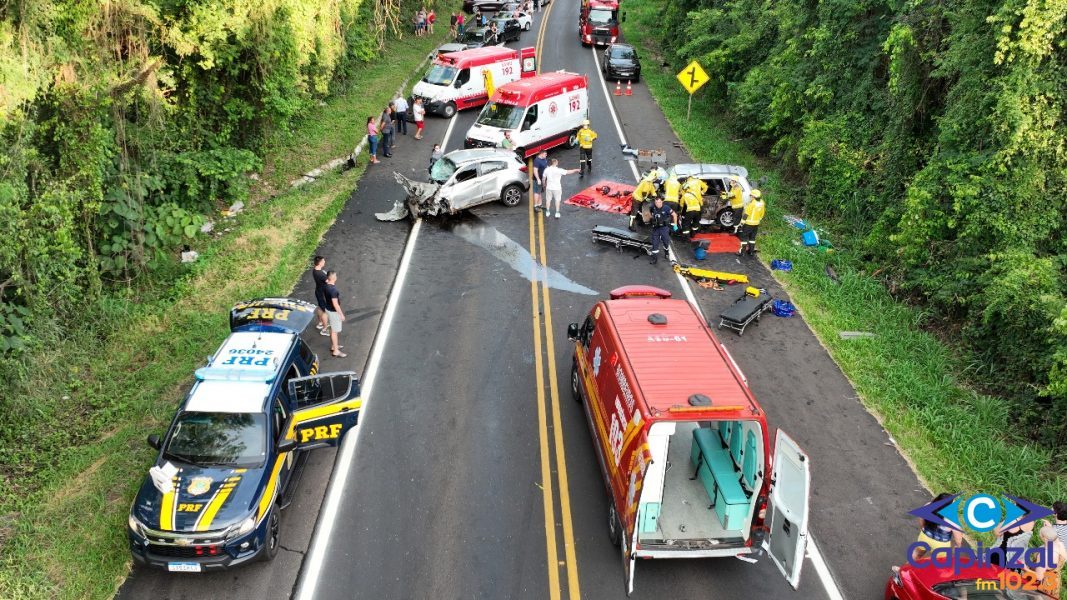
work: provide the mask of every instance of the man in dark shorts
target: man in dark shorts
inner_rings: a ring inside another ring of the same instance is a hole
[[[327,275],[326,283],[323,288],[323,292],[327,305],[326,311],[329,319],[329,334],[331,341],[331,355],[339,358],[343,358],[348,355],[342,352],[338,337],[342,329],[342,323],[346,318],[340,306],[339,299],[339,292],[336,286],[337,278],[337,273],[331,270]]]
[[[329,325],[327,315],[327,302],[324,293],[324,286],[326,285],[327,273],[325,269],[326,259],[322,256],[315,256],[313,260],[313,268],[312,275],[315,286],[315,297],[319,322],[316,326],[322,336],[329,336]]]
[[[541,150],[536,156],[533,162],[534,174],[534,211],[539,211],[542,207],[542,196],[544,192],[544,182],[542,178],[545,170],[549,165],[547,157],[547,151]]]

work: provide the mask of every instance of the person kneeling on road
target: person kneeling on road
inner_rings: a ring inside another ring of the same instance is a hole
[[[636,232],[636,222],[637,218],[641,213],[642,208],[645,201],[657,195],[654,174],[650,171],[639,183],[631,194],[631,211],[629,223],[629,229]]]
[[[741,244],[737,254],[740,256],[744,253],[752,257],[756,250],[756,238],[758,227],[765,214],[765,204],[760,190],[754,189],[751,193],[751,201],[745,206],[741,223],[741,229],[740,238]]]
[[[656,197],[651,211],[652,241],[652,254],[650,264],[657,264],[660,246],[662,246],[666,255],[669,244],[669,233],[671,229],[678,231],[678,216],[676,212],[664,203],[663,197]]]

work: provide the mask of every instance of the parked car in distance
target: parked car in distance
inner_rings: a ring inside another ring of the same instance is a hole
[[[402,220],[411,214],[418,216],[434,216],[455,214],[466,209],[498,200],[507,207],[518,206],[529,187],[529,179],[526,165],[514,151],[497,148],[479,148],[452,151],[446,154],[430,167],[430,182],[415,182],[398,173],[393,173],[396,179],[405,189],[407,196],[405,200],[397,202],[391,212],[375,214],[379,220],[388,221]]]
[[[519,41],[521,33],[524,29],[519,19],[511,17],[498,17],[490,21],[496,23],[498,31],[498,37],[502,44]]]
[[[641,66],[636,50],[629,44],[614,43],[610,45],[605,49],[601,66],[605,79],[610,80],[614,79],[638,82],[640,78]]]
[[[515,10],[513,11],[502,11],[497,14],[496,20],[507,18],[513,19],[518,21],[520,28],[524,31],[528,31],[532,29],[532,15],[521,10]],[[499,22],[497,27],[500,27]]]

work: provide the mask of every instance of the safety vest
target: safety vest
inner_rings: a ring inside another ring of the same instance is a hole
[[[681,185],[677,178],[672,176],[666,181],[665,188],[665,200],[668,202],[678,202]]]
[[[761,199],[755,199],[744,208],[742,224],[750,226],[758,226],[765,215],[765,202]]]
[[[707,193],[708,187],[707,183],[695,177],[689,177],[683,185],[683,189],[691,191],[701,196]]]
[[[632,197],[635,201],[640,202],[644,201],[646,197],[655,195],[655,185],[649,180],[646,179],[641,181],[632,193]]]
[[[698,212],[702,210],[702,197],[693,190],[686,190],[682,195],[682,203],[684,208],[684,212]]]
[[[728,200],[730,208],[737,209],[742,208],[744,204],[743,197],[743,189],[738,185],[734,185],[729,191],[723,193],[723,197]]]
[[[597,137],[597,133],[588,127],[583,127],[578,131],[577,136],[578,142],[581,148],[586,149],[591,149],[594,141]]]

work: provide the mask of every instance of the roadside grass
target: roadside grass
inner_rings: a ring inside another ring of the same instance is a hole
[[[877,416],[931,491],[1006,493],[1023,497],[1046,506],[1057,500],[1067,500],[1067,472],[1062,464],[1055,464],[1053,449],[1034,446],[1011,437],[1007,402],[972,391],[958,375],[966,372],[965,360],[923,327],[929,320],[923,310],[896,302],[876,275],[877,265],[867,265],[849,252],[849,239],[833,236],[832,225],[816,224],[837,247],[830,252],[800,246],[800,231],[783,220],[796,189],[783,180],[772,163],[759,159],[734,138],[720,116],[695,100],[691,122],[685,120],[688,97],[671,72],[659,67],[655,40],[647,33],[657,28],[664,6],[662,0],[630,0],[623,28],[628,42],[643,48],[646,67],[641,73],[678,137],[697,161],[748,165],[754,176],[767,175],[768,213],[760,229],[761,259],[768,263],[773,257],[793,261],[792,272],[774,271],[811,328],[857,390],[864,404]],[[873,332],[877,337],[842,340],[840,331]],[[830,265],[840,278],[835,284],[824,270]]]
[[[284,295],[291,291],[321,239],[350,196],[366,165],[365,154],[355,170],[327,175],[310,184],[290,190],[288,181],[331,159],[347,155],[361,139],[366,116],[380,113],[399,85],[447,34],[447,25],[434,37],[388,41],[387,57],[355,73],[348,92],[311,111],[292,133],[267,152],[265,175],[248,208],[234,219],[215,222],[222,237],[198,242],[199,259],[192,265],[169,264],[157,275],[128,288],[115,290],[85,307],[84,321],[34,356],[33,367],[17,385],[20,394],[16,413],[4,415],[23,426],[10,447],[2,449],[5,462],[0,468],[0,538],[0,598],[109,598],[123,581],[131,563],[124,530],[129,505],[155,453],[144,443],[147,434],[163,432],[192,380],[192,373],[217,347],[228,330],[228,308],[237,301],[259,296]],[[272,197],[272,187],[283,192]]]
[[[447,19],[451,4],[444,4],[437,8],[444,21],[439,17],[434,36],[418,37],[408,34],[401,40],[390,40],[386,56],[362,66],[340,92],[322,101],[316,109],[312,118],[303,119],[293,130],[278,135],[264,160],[264,178],[276,189],[284,189],[293,179],[331,160],[348,156],[356,145],[366,134],[366,120],[368,116],[378,117],[391,99],[390,95],[408,75],[420,75],[413,73],[430,52],[446,40],[448,28]],[[406,87],[407,93],[417,80],[413,78]],[[369,86],[363,82],[375,82]]]

